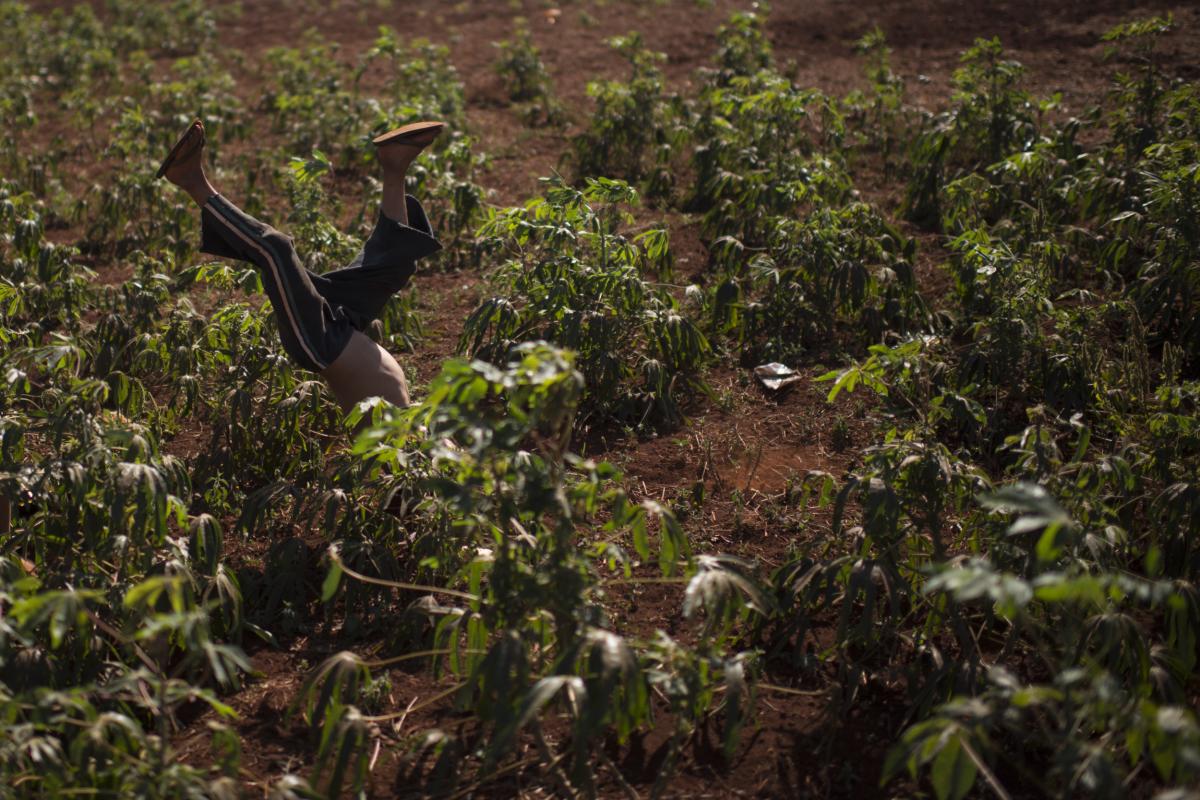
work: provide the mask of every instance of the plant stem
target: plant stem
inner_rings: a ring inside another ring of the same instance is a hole
[[[988,785],[1000,800],[1011,800],[1011,797],[999,782],[994,774],[982,759],[978,755],[965,738],[961,738],[960,741],[963,749],[971,759],[979,770]]]
[[[456,590],[426,585],[406,583],[370,577],[357,572],[346,566],[334,547],[330,547],[329,552],[330,558],[350,577],[365,583],[406,590],[443,594],[456,597],[477,603],[481,598],[469,593]]]
[[[691,579],[680,577],[647,577],[645,578],[620,578],[600,581],[600,586],[632,585],[643,584],[686,584]]]
[[[367,722],[385,722],[405,716],[413,712],[418,711],[443,699],[455,693],[463,688],[467,682],[460,682],[418,704],[411,706],[404,711],[381,715],[362,716],[362,719]]]

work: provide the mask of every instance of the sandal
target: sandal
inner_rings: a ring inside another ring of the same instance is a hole
[[[203,147],[205,143],[205,132],[201,120],[198,118],[192,122],[184,133],[175,144],[159,168],[156,174],[156,179],[161,179],[185,146],[185,144],[189,142],[196,125],[199,125],[200,141],[200,146]]]
[[[377,146],[393,144],[406,144],[412,146],[424,147],[431,143],[446,125],[439,121],[423,121],[402,126],[375,137],[372,141]],[[426,141],[421,135],[426,133],[432,133]]]

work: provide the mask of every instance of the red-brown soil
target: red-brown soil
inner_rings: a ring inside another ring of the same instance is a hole
[[[481,179],[495,204],[520,203],[538,191],[537,178],[550,174],[589,114],[588,80],[624,77],[625,65],[606,43],[607,38],[637,29],[650,48],[667,53],[665,72],[673,89],[686,90],[714,53],[716,27],[749,3],[691,0],[563,2],[559,16],[548,15],[552,0],[449,4],[432,0],[322,4],[247,0],[241,14],[222,19],[219,57],[252,105],[259,80],[256,66],[265,48],[299,43],[302,33],[312,27],[350,58],[371,43],[380,24],[448,46],[465,86],[470,131],[491,160]],[[707,375],[713,398],[697,397],[686,426],[651,439],[616,434],[586,442],[591,451],[621,466],[633,494],[667,501],[685,496],[702,483],[706,500],[684,521],[696,550],[730,552],[756,560],[764,572],[780,564],[795,545],[829,535],[828,514],[792,509],[791,525],[780,519],[781,497],[792,481],[815,469],[842,477],[874,435],[870,404],[857,396],[836,406],[825,404],[823,384],[805,383],[777,395],[757,387],[747,370],[728,363]],[[905,78],[910,102],[934,107],[946,99],[959,53],[977,37],[997,36],[1029,72],[1027,85],[1039,96],[1061,91],[1065,114],[1081,114],[1100,99],[1114,67],[1104,62],[1100,34],[1130,16],[1173,11],[1180,29],[1168,38],[1165,55],[1177,73],[1194,79],[1200,70],[1200,11],[1181,2],[985,0],[796,0],[773,2],[768,31],[779,63],[794,62],[798,82],[838,95],[865,83],[852,43],[876,25],[886,33],[896,71]],[[848,713],[838,713],[812,677],[765,676],[812,694],[759,693],[756,719],[731,763],[724,765],[702,741],[686,756],[668,794],[679,797],[864,797],[913,795],[916,785],[877,788],[882,758],[901,728],[905,706],[900,689],[884,675],[870,683]],[[239,713],[247,783],[256,794],[285,771],[304,771],[312,752],[303,725],[284,718],[307,669],[344,645],[326,631],[252,652],[261,675],[228,700]],[[510,106],[494,70],[495,42],[511,36],[516,16],[524,16],[573,121],[567,129],[527,129]],[[463,319],[486,289],[481,272],[420,275],[413,281],[427,335],[416,353],[403,358],[418,390],[454,352]],[[647,586],[611,599],[610,614],[623,633],[647,634],[657,627],[685,637],[678,587]],[[655,775],[654,749],[666,736],[654,733],[614,757],[634,792],[647,794]],[[707,257],[693,219],[665,213],[685,276],[701,272]],[[433,696],[447,685],[422,672],[392,671],[392,707],[399,710]],[[454,730],[464,723],[445,706],[432,705],[408,718],[398,736],[435,725]],[[926,235],[920,240],[923,288],[935,300],[940,289],[938,241]],[[198,764],[208,759],[204,717],[179,734],[177,744],[184,757]],[[378,796],[405,794],[386,749],[372,771]],[[891,213],[898,189],[868,175],[858,188]],[[530,779],[516,773],[481,791],[503,797],[526,793]],[[796,366],[814,377],[834,365],[814,361]],[[609,774],[602,793],[614,796],[628,794]],[[177,445],[189,449],[198,433],[184,430]]]

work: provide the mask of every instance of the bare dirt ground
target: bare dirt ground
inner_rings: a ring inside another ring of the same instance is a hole
[[[259,58],[269,46],[295,45],[311,27],[352,57],[374,40],[379,25],[448,45],[465,86],[470,130],[490,159],[482,180],[496,204],[517,204],[538,192],[538,178],[550,174],[589,114],[588,80],[624,77],[624,64],[605,39],[637,29],[650,48],[667,53],[665,72],[673,88],[684,91],[714,53],[716,28],[734,11],[749,7],[740,2],[565,2],[559,7],[546,0],[444,3],[437,0],[406,0],[379,5],[243,0],[241,14],[221,21],[221,56],[252,106]],[[1029,71],[1027,85],[1038,95],[1062,92],[1063,114],[1082,114],[1099,100],[1114,68],[1104,61],[1100,34],[1130,16],[1173,11],[1180,29],[1167,40],[1166,56],[1179,74],[1194,78],[1200,71],[1200,9],[1183,3],[1118,0],[911,0],[781,0],[772,4],[768,29],[778,63],[794,62],[799,82],[838,96],[865,83],[852,43],[876,25],[885,32],[911,102],[933,108],[946,100],[959,53],[977,37],[996,36]],[[857,450],[870,444],[875,423],[865,400],[851,412],[825,404],[822,385],[804,384],[774,396],[755,386],[747,370],[726,363],[707,375],[713,398],[697,398],[687,424],[676,432],[644,440],[618,434],[585,444],[622,467],[634,494],[668,500],[703,484],[708,500],[685,523],[697,549],[731,552],[755,559],[766,571],[782,562],[798,538],[821,535],[829,523],[816,511],[801,530],[780,527],[769,512],[792,479],[814,469],[841,476],[854,467]],[[756,720],[731,763],[724,763],[702,736],[669,789],[670,797],[879,797],[878,778],[884,754],[904,723],[900,690],[873,689],[848,717],[831,717],[820,695],[760,694]],[[252,654],[261,675],[230,701],[239,713],[248,784],[262,787],[286,770],[303,770],[311,749],[302,726],[283,717],[307,669],[344,644],[316,632]],[[564,130],[527,129],[509,104],[493,68],[496,41],[510,37],[518,15],[526,18],[573,123]],[[414,282],[427,337],[405,363],[419,388],[453,352],[465,317],[486,289],[481,272],[419,274]],[[610,613],[618,626],[636,632],[679,627],[680,593],[671,587],[648,587],[611,600]],[[662,735],[651,733],[632,747],[611,751],[633,792],[648,792],[661,761]],[[685,274],[703,271],[707,254],[686,214],[666,214]],[[423,673],[392,673],[394,707],[418,704],[445,688]],[[466,722],[436,704],[404,719],[401,734],[436,724],[452,730]],[[384,755],[373,770],[378,796],[405,794],[404,773]],[[207,733],[201,718],[178,738],[184,756],[201,763],[207,756]],[[861,191],[890,213],[899,191],[869,174],[858,176]],[[936,238],[920,239],[928,291],[936,292],[940,252]],[[496,796],[514,796],[524,790],[519,774],[487,790]],[[815,358],[799,367],[814,376],[833,366]],[[628,795],[615,780],[603,788],[606,795]],[[893,786],[888,791],[911,796],[916,786]]]

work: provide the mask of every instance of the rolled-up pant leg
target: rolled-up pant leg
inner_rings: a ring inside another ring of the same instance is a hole
[[[379,214],[374,230],[353,262],[345,268],[319,275],[310,274],[310,279],[318,292],[336,309],[343,309],[356,328],[363,330],[377,318],[390,298],[406,286],[415,270],[416,261],[441,250],[422,205],[409,194],[406,199],[409,224],[405,225]]]
[[[264,287],[277,317],[283,347],[301,367],[321,372],[338,357],[349,341],[354,329],[347,317],[327,301],[316,288],[297,255],[291,238],[250,216],[219,195],[214,195],[202,207],[202,229],[201,252],[246,261],[259,268]]]

